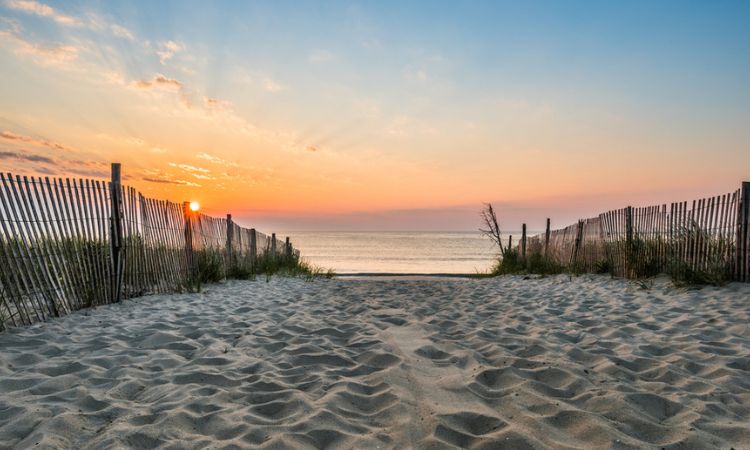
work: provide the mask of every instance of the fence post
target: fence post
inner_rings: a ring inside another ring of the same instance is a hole
[[[550,237],[551,232],[550,227],[550,218],[547,218],[546,221],[545,242],[544,250],[544,254],[545,258],[547,257]]]
[[[510,250],[512,246],[512,235],[509,235],[508,242],[508,250]]]
[[[632,206],[628,206],[625,210],[626,216],[626,238],[625,261],[625,267],[623,267],[625,277],[630,277],[631,266],[633,254],[633,219]]]
[[[577,224],[576,233],[576,237],[574,243],[574,249],[572,257],[571,265],[574,271],[578,270],[575,265],[578,260],[578,256],[581,244],[583,229],[583,220],[578,220]]]
[[[526,225],[525,223],[521,225],[523,226],[522,227],[521,250],[522,258],[525,262],[526,258],[526,252],[527,236]]]
[[[276,238],[276,234],[272,232],[271,245],[271,252],[273,260],[276,260],[277,254]]]
[[[285,258],[288,262],[291,258],[291,247],[290,238],[287,236],[285,239]]]
[[[251,266],[253,270],[255,270],[255,266],[257,254],[257,242],[256,231],[253,227],[250,231],[250,254]]]
[[[190,202],[183,202],[183,213],[185,225],[184,233],[185,237],[185,250],[187,266],[187,271],[188,283],[192,284],[194,280],[195,270],[193,262],[193,245],[192,222],[192,213],[190,209]]]
[[[124,255],[122,250],[123,244],[123,207],[121,177],[121,163],[111,163],[110,204],[111,213],[110,220],[110,234],[112,277],[111,302],[119,302],[121,299],[122,285],[124,270]]]
[[[750,182],[742,182],[738,206],[737,233],[737,273],[737,281],[750,281],[750,242],[748,242],[750,238]]]
[[[227,214],[226,219],[227,225],[226,248],[226,262],[227,268],[230,268],[233,264],[233,238],[234,230],[232,216],[231,214]]]

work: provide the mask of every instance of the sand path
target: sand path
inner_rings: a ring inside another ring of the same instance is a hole
[[[561,276],[535,280],[513,277],[483,280],[449,279],[405,280],[339,279],[310,282],[289,279],[227,283],[206,288],[203,293],[148,297],[77,313],[53,321],[0,334],[0,448],[512,448],[659,449],[750,448],[750,286],[735,284],[719,289],[677,290],[663,280],[647,291],[632,283],[592,275],[571,280]]]

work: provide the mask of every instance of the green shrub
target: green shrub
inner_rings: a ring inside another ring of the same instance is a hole
[[[612,269],[611,266],[610,261],[607,259],[603,259],[605,260],[600,260],[595,262],[593,270],[595,274],[603,274],[610,273]]]
[[[650,278],[662,273],[663,262],[659,260],[658,249],[658,241],[651,239],[645,239],[639,236],[636,236],[632,239],[630,248],[627,252],[628,269],[631,277],[637,279],[646,278]]]
[[[558,274],[563,272],[564,268],[552,259],[544,256],[540,253],[535,252],[528,255],[525,262],[516,248],[512,249],[506,249],[501,257],[489,273],[493,275],[514,274],[538,274],[545,275]]]
[[[514,274],[524,273],[524,265],[522,264],[520,256],[517,249],[511,249],[505,248],[501,257],[493,268],[491,273],[495,275]]]
[[[723,265],[719,266],[715,265],[709,265],[708,268],[700,268],[694,267],[689,263],[683,260],[673,260],[671,266],[670,274],[673,282],[676,286],[684,287],[693,286],[708,285],[721,286],[725,284],[730,280],[726,269]]]
[[[211,248],[209,248],[193,253],[195,275],[199,283],[204,283],[217,282],[223,280],[226,274],[224,267],[225,264],[223,251]]]
[[[715,285],[719,286],[725,284],[731,279],[730,266],[726,256],[734,254],[735,244],[732,240],[720,235],[713,235],[694,222],[678,230],[672,245],[683,244],[678,247],[683,254],[677,257],[676,251],[669,252],[672,256],[668,264],[669,272],[674,283],[679,286]]]

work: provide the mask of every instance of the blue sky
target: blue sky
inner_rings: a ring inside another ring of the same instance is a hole
[[[436,211],[448,228],[472,228],[466,212],[489,200],[504,206],[509,221],[540,221],[553,209],[563,221],[632,203],[646,204],[729,191],[750,175],[750,88],[750,2],[183,2],[46,2],[27,0],[0,0],[0,93],[2,97],[0,150],[30,152],[49,159],[4,158],[10,170],[51,174],[106,175],[106,162],[122,160],[133,184],[151,195],[176,199],[198,198],[217,211],[228,209],[281,227],[299,222],[333,230],[357,214],[384,217],[384,227],[426,228],[425,211]],[[66,151],[43,143],[59,143]]]

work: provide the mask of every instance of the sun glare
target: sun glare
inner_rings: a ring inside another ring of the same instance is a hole
[[[196,212],[200,209],[200,204],[196,201],[192,201],[189,206],[191,211]]]

